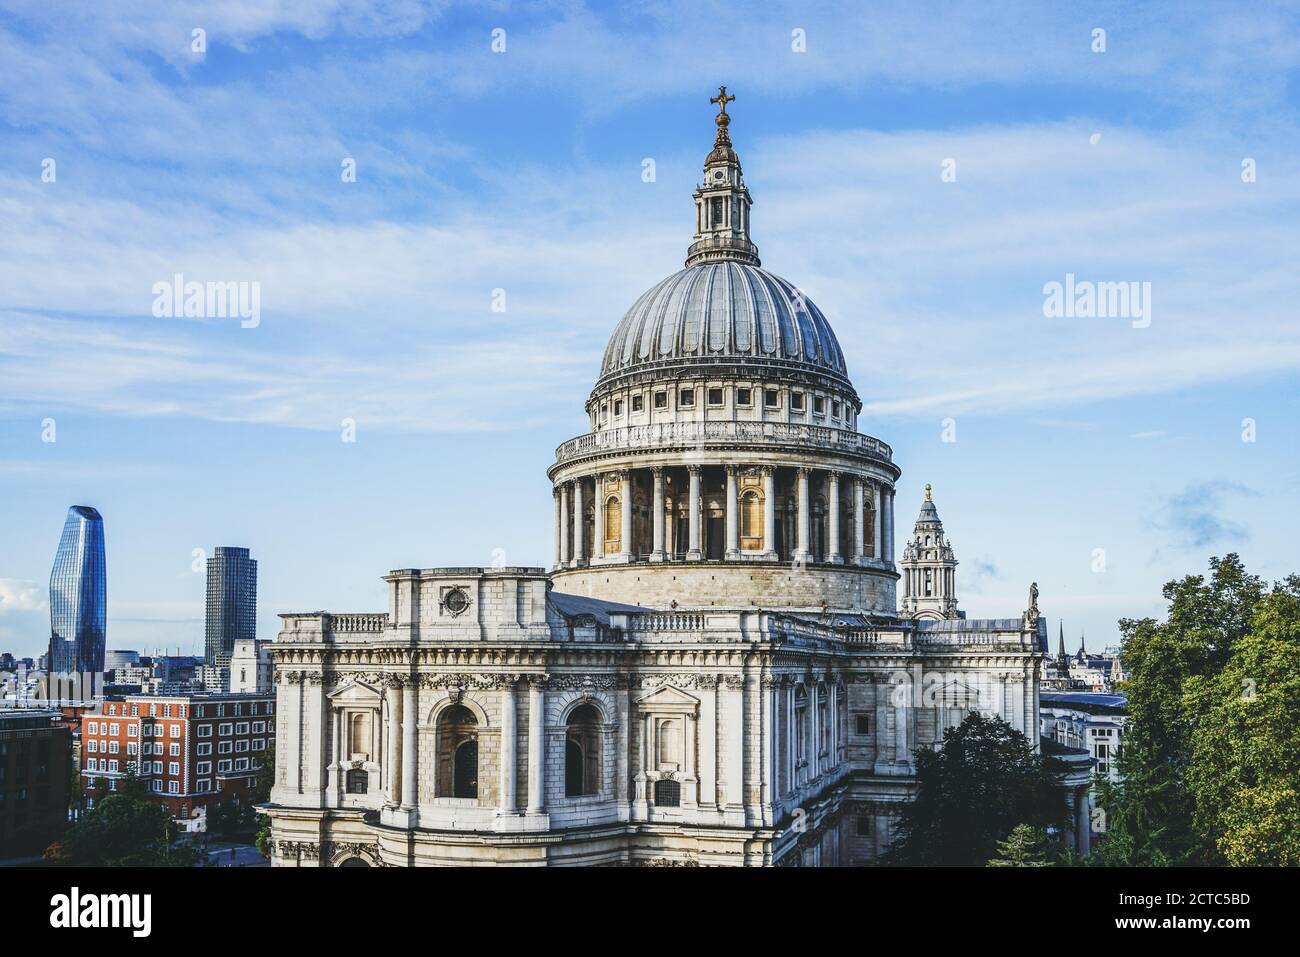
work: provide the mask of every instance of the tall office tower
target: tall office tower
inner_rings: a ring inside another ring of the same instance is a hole
[[[69,510],[52,569],[49,588],[51,631],[49,658],[49,670],[55,673],[102,672],[104,667],[106,629],[106,584],[105,551],[102,517],[95,508],[77,505]]]
[[[256,639],[256,625],[257,561],[251,558],[248,548],[218,546],[207,562],[207,583],[205,649],[205,663],[209,665],[229,665],[236,641]]]

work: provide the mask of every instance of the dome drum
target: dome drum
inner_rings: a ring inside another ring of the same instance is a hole
[[[603,353],[600,374],[586,405],[592,431],[561,444],[548,474],[554,485],[556,541],[552,578],[566,593],[608,597],[656,608],[706,607],[716,603],[890,614],[896,609],[893,514],[894,484],[900,474],[888,445],[856,430],[862,403],[848,375],[844,354],[827,318],[798,286],[764,269],[749,235],[751,197],[720,112],[718,137],[695,194],[696,228],[684,267],[640,295],[615,328]]]

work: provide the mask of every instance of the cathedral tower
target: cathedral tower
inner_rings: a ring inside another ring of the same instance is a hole
[[[900,566],[904,582],[903,614],[920,618],[949,619],[963,617],[957,609],[955,589],[955,574],[957,563],[950,542],[945,538],[943,526],[932,498],[931,485],[927,483],[925,498],[911,538],[904,549]]]

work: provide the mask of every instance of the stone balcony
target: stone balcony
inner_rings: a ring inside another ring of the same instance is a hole
[[[702,422],[668,422],[607,429],[572,438],[556,449],[556,466],[593,455],[609,452],[670,449],[701,449],[712,446],[762,448],[778,447],[829,453],[839,452],[868,457],[887,463],[892,462],[892,448],[881,440],[859,432],[831,427],[797,423],[729,421],[706,421]]]

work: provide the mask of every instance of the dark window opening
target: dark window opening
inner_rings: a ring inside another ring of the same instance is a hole
[[[368,773],[364,770],[354,769],[348,771],[346,775],[346,792],[352,794],[364,794],[368,792]]]
[[[655,782],[654,793],[654,802],[656,806],[665,807],[680,807],[680,782],[669,780],[660,780]]]
[[[856,726],[856,734],[864,736],[871,734],[870,721],[870,716],[866,714],[859,714],[855,716]]]

